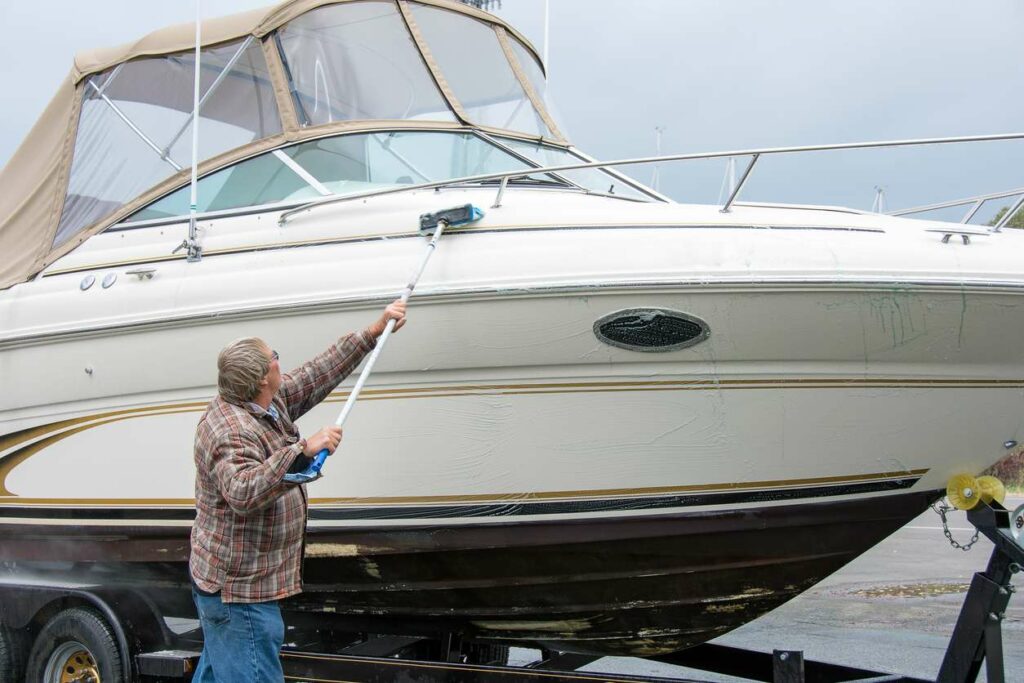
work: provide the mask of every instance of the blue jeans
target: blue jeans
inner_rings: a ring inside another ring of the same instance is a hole
[[[193,683],[282,683],[284,679],[279,654],[284,640],[284,624],[277,601],[258,603],[223,603],[220,594],[203,594],[193,586],[193,597],[199,615],[204,638],[203,651],[193,677]]]

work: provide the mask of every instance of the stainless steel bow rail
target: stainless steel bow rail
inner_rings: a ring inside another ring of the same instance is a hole
[[[495,181],[500,182],[494,207],[500,206],[502,198],[510,180],[541,174],[555,174],[566,171],[589,169],[604,169],[611,173],[613,167],[688,160],[745,157],[751,157],[739,180],[720,210],[728,213],[751,175],[755,165],[762,156],[812,152],[948,144],[974,142],[986,142],[1024,139],[1024,133],[913,139],[750,149],[643,157],[552,166],[539,166],[504,172],[469,176],[441,181],[414,184],[343,195],[335,195],[314,200],[283,212],[277,221],[283,226],[293,217],[319,207],[356,200],[426,189],[436,189],[458,185]],[[1023,197],[1006,216],[1012,216],[1024,203]],[[979,198],[972,198],[967,200],[958,200],[954,205],[975,201]],[[926,210],[922,208],[893,214],[911,213]],[[654,198],[665,200],[662,196],[646,192]]]
[[[962,206],[968,208],[960,220],[960,224],[969,224],[985,203],[1002,199],[1015,198],[1014,203],[1008,206],[1006,211],[1002,216],[992,227],[992,232],[999,232],[1017,213],[1024,204],[1024,187],[1008,191],[974,196],[966,198],[887,212],[889,215],[900,216],[906,216]]]

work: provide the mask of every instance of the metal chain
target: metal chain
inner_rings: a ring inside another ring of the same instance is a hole
[[[944,534],[951,546],[965,552],[970,550],[979,538],[979,530],[976,528],[970,541],[965,544],[958,543],[953,537],[948,525],[946,513],[956,508],[947,505],[940,500],[930,506],[940,516]]]

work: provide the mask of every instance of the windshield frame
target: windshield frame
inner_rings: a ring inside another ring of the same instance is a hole
[[[648,198],[663,202],[672,203],[671,199],[645,186],[641,183],[622,173],[610,167],[592,169],[598,173],[604,173],[612,182],[611,190],[617,181],[621,181],[625,185]],[[563,182],[570,184],[587,193],[597,196],[635,201],[646,201],[634,196],[618,195],[611,191],[601,191],[588,188],[573,180],[563,173],[549,172],[545,175],[554,177]],[[503,142],[504,136],[478,131],[476,132],[509,153],[525,159],[529,163],[539,164],[542,168],[553,164],[542,163],[529,157],[511,145]],[[591,162],[600,161],[569,145],[563,146],[552,144],[546,141],[529,140],[529,142],[564,153],[578,161]],[[506,138],[510,141],[525,142],[515,138]]]
[[[414,129],[399,127],[368,128],[340,133],[333,131],[320,136],[282,145],[239,160],[232,164],[215,169],[201,176],[200,181],[238,165],[263,156],[281,155],[285,149],[318,140],[356,135],[368,135],[393,132],[412,132],[462,134],[468,133],[533,168],[541,168],[542,164],[503,142],[503,138],[541,144],[586,162],[594,160],[575,148],[527,137],[520,138],[483,131],[475,127],[442,127],[418,127]],[[196,214],[196,220],[209,220],[282,211],[308,204],[310,199],[306,197],[275,202],[200,212]],[[551,179],[550,184],[542,182],[529,182],[530,189],[539,189],[574,192],[629,201],[645,201],[637,198],[598,191],[586,188],[558,173],[544,173]],[[185,223],[189,222],[189,214],[185,214],[132,221],[125,219],[110,226],[101,232],[115,232]],[[654,201],[672,201],[633,180],[612,170],[600,168],[610,179],[620,181]],[[451,178],[451,187],[493,187],[495,183],[476,181],[460,182],[459,178]],[[189,186],[185,184],[168,191],[137,210],[142,211]],[[321,196],[343,198],[345,194],[338,193]],[[512,181],[508,185],[523,187],[524,183]],[[417,185],[409,185],[409,192],[417,189]],[[391,188],[392,193],[406,188]]]

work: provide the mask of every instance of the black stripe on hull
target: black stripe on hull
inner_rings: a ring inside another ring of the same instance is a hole
[[[921,477],[910,476],[901,479],[786,489],[770,489],[644,497],[471,505],[344,508],[336,509],[310,509],[311,520],[393,520],[427,518],[532,516],[537,515],[656,510],[702,506],[790,501],[792,500],[905,490],[913,486]]]
[[[42,520],[107,521],[137,521],[141,522],[152,521],[192,521],[195,517],[195,508],[129,508],[107,507],[50,507],[38,505],[22,506],[3,504],[0,508],[0,519],[6,518]]]
[[[704,642],[760,616],[815,584],[920,514],[942,492],[924,491],[846,500],[817,499],[808,502],[733,509],[679,511],[652,515],[419,526],[310,528],[304,565],[304,593],[282,602],[291,622],[306,618],[347,630],[419,635],[447,630],[498,642],[597,654],[657,655]],[[176,528],[171,535],[93,537],[69,544],[69,535],[54,539],[25,526],[19,534],[0,535],[0,574],[30,570],[38,582],[48,574],[81,582],[101,582],[117,576],[118,584],[187,592],[188,529]],[[74,553],[90,546],[97,554],[88,561]],[[53,560],[66,560],[67,569],[55,569]]]
[[[309,516],[312,521],[397,520],[497,517],[655,510],[701,506],[792,501],[802,499],[898,491],[911,488],[921,477],[909,475],[905,478],[818,486],[655,496],[499,503],[440,505],[370,506],[327,508],[311,507]],[[26,518],[43,520],[190,521],[195,517],[194,509],[182,508],[53,507],[0,504],[0,518]]]

